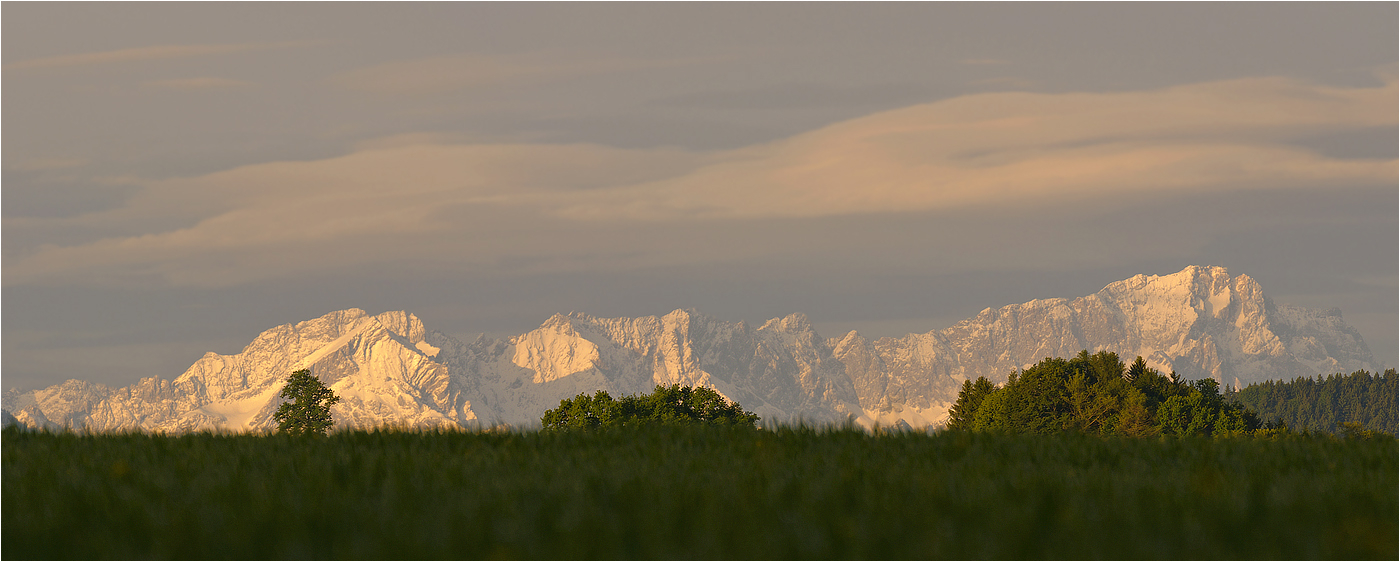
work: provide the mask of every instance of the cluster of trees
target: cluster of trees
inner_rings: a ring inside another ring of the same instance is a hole
[[[1251,384],[1237,392],[1227,393],[1227,398],[1233,398],[1246,407],[1258,412],[1263,419],[1279,422],[1295,429],[1341,433],[1354,432],[1357,427],[1369,431],[1397,435],[1397,404],[1400,400],[1400,389],[1396,369],[1389,369],[1381,373],[1373,374],[1362,369],[1349,375],[1337,374],[1312,378],[1300,377],[1290,382],[1272,381]]]
[[[754,427],[760,416],[744,410],[738,403],[731,403],[718,393],[708,388],[658,385],[651,394],[624,396],[620,399],[614,399],[605,391],[598,391],[594,395],[580,394],[574,398],[561,400],[559,407],[545,412],[540,420],[544,430],[584,429],[660,424],[704,423],[713,425]]]
[[[1148,367],[1140,356],[1131,366],[1125,366],[1115,353],[1101,352],[1091,355],[1085,350],[1072,359],[1048,358],[1025,370],[1010,375],[1006,384],[998,388],[984,377],[965,382],[951,411],[947,429],[1015,433],[1052,433],[1070,431],[1101,435],[1146,436],[1223,436],[1265,433],[1284,430],[1277,426],[1264,427],[1256,413],[1222,395],[1217,381],[1206,379],[1189,382],[1181,380],[1174,371],[1168,376]]]

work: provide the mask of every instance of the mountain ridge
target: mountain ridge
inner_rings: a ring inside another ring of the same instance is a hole
[[[986,309],[947,328],[871,340],[852,330],[840,338],[823,338],[802,312],[771,319],[758,326],[713,318],[688,308],[639,318],[601,318],[582,313],[554,314],[534,330],[505,339],[478,338],[469,344],[428,328],[414,315],[403,310],[371,315],[360,309],[347,309],[265,330],[236,355],[207,354],[174,380],[149,377],[121,389],[72,379],[45,389],[4,393],[4,411],[30,426],[180,432],[201,430],[264,431],[275,428],[271,415],[282,400],[276,396],[288,372],[307,367],[343,399],[331,409],[338,426],[475,427],[500,424],[529,426],[563,398],[604,390],[615,395],[648,392],[658,383],[710,387],[770,421],[828,423],[854,418],[861,424],[932,426],[941,424],[963,381],[984,375],[995,382],[1046,357],[1068,357],[1084,349],[1114,351],[1126,359],[1141,355],[1155,368],[1232,385],[1378,367],[1361,337],[1338,313],[1275,304],[1249,275],[1230,276],[1224,267],[1189,266],[1176,274],[1125,278],[1085,297],[1042,299]]]

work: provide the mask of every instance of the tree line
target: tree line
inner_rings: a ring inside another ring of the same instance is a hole
[[[1099,435],[1146,436],[1225,436],[1266,434],[1287,429],[1263,424],[1257,413],[1224,396],[1215,380],[1183,381],[1174,371],[1167,376],[1148,366],[1140,356],[1130,367],[1124,364],[1115,353],[1104,351],[1091,355],[1085,350],[1072,359],[1048,358],[1024,370],[1011,374],[1006,383],[998,388],[984,377],[965,382],[951,411],[947,429],[1013,433],[1055,433],[1068,431]]]
[[[1391,368],[1379,373],[1358,370],[1348,375],[1340,373],[1312,378],[1299,377],[1291,381],[1269,381],[1251,384],[1235,392],[1227,392],[1227,397],[1259,413],[1261,418],[1281,423],[1298,430],[1330,432],[1334,434],[1360,430],[1397,435],[1397,404],[1400,400],[1400,389],[1396,369]]]
[[[616,400],[605,391],[597,391],[594,395],[580,394],[573,398],[561,400],[560,406],[546,411],[540,419],[543,430],[588,429],[637,426],[655,424],[699,424],[742,427],[754,427],[759,417],[752,412],[746,411],[737,403],[730,402],[714,390],[702,387],[684,387],[677,384],[669,386],[657,385],[652,393],[643,395],[628,395]]]
[[[1400,399],[1395,368],[1376,375],[1361,370],[1351,374],[1251,384],[1243,390],[1222,389],[1212,378],[1185,382],[1174,371],[1166,375],[1148,366],[1140,356],[1128,367],[1114,353],[1105,351],[1090,355],[1085,349],[1072,359],[1048,358],[1024,370],[1011,374],[1005,384],[998,387],[984,377],[965,381],[948,419],[947,429],[1011,433],[1044,433],[1069,432],[1140,437],[1157,436],[1268,436],[1298,432],[1326,432],[1354,437],[1367,437],[1382,433],[1396,435],[1397,403]]]
[[[1011,375],[1000,388],[984,377],[965,381],[950,412],[946,429],[1009,433],[1054,433],[1063,432],[1140,437],[1155,436],[1266,436],[1298,430],[1362,436],[1382,433],[1397,435],[1397,403],[1400,399],[1400,378],[1394,368],[1377,375],[1366,371],[1252,384],[1241,390],[1221,389],[1215,380],[1183,381],[1174,371],[1167,375],[1147,366],[1141,356],[1129,367],[1114,353],[1103,351],[1090,355],[1086,349],[1071,359],[1049,358]],[[544,430],[587,429],[658,424],[701,424],[754,427],[759,417],[708,388],[658,385],[652,393],[614,398],[604,391],[562,400],[558,408],[547,410],[540,419]],[[279,395],[286,400],[274,414],[282,433],[323,435],[333,426],[329,407],[340,400],[306,369],[293,372]]]

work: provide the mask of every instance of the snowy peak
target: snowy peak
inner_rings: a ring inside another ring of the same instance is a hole
[[[1069,357],[1083,349],[1111,351],[1128,360],[1141,355],[1154,367],[1192,379],[1209,378],[1236,386],[1273,379],[1378,368],[1358,333],[1343,322],[1339,314],[1273,304],[1257,281],[1244,274],[1231,277],[1226,268],[1191,266],[1176,273],[1158,276],[1139,275],[1109,284],[1095,294],[1073,299],[1040,299],[985,310],[942,331],[867,342],[854,333],[832,343],[833,355],[846,365],[847,374],[854,382],[867,416],[887,423],[895,418],[907,420],[939,410],[955,399],[960,382],[982,376],[999,383],[1010,373],[1048,357]]]
[[[1145,320],[1175,321],[1175,324],[1153,324],[1154,329],[1172,330],[1191,325],[1201,316],[1218,318],[1225,315],[1240,296],[1261,297],[1262,293],[1255,281],[1246,275],[1231,278],[1226,268],[1191,266],[1175,274],[1160,276],[1138,275],[1128,279],[1112,283],[1094,295],[1102,301],[1120,306],[1126,312],[1162,313],[1156,318],[1144,317]]]
[[[68,380],[63,383],[44,389],[27,393],[6,392],[3,407],[15,417],[17,422],[33,427],[68,428],[82,428],[88,411],[113,393],[110,388],[102,384],[77,380]]]
[[[1108,285],[1079,306],[1083,308],[1101,307],[1117,316],[1124,330],[1120,337],[1105,340],[1128,354],[1144,355],[1154,367],[1176,370],[1188,378],[1213,378],[1224,384],[1246,384],[1274,378],[1290,378],[1340,370],[1371,369],[1377,368],[1360,336],[1340,321],[1321,320],[1322,313],[1273,304],[1257,281],[1246,275],[1231,276],[1225,268],[1191,266],[1175,274],[1163,276],[1138,276]]]
[[[403,311],[391,311],[375,316],[376,321],[389,332],[414,344],[422,342],[426,335],[426,331],[420,319],[413,314]]]
[[[775,318],[771,319],[762,325],[758,330],[767,331],[791,333],[801,333],[814,331],[806,315],[801,313],[795,313],[782,318]]]
[[[242,430],[267,430],[276,426],[272,416],[281,400],[277,395],[289,373],[305,367],[343,398],[332,410],[338,425],[353,426],[392,423],[411,425],[440,425],[475,419],[469,407],[449,395],[447,370],[424,351],[425,329],[415,316],[401,312],[370,316],[360,309],[332,312],[317,319],[275,327],[260,334],[236,356],[208,353],[173,381],[151,377],[129,387],[111,390],[65,384],[32,393],[29,399],[41,404],[46,423],[30,424],[113,430],[138,429],[179,432],[211,429]],[[67,390],[81,391],[82,398],[61,396]]]
[[[859,348],[863,348],[868,345],[868,341],[855,330],[851,330],[844,336],[838,339],[834,338],[828,341],[828,343],[834,354],[838,357],[847,352]]]
[[[537,329],[512,339],[515,349],[512,361],[516,366],[535,372],[533,383],[540,384],[557,380],[567,376],[596,368],[600,357],[599,348],[595,343],[582,336],[574,325],[574,321],[586,321],[571,316],[555,315]]]
[[[454,391],[448,367],[434,360],[439,348],[425,342],[426,331],[418,318],[405,312],[390,312],[370,317],[355,309],[351,314],[336,318],[335,313],[322,318],[341,321],[328,332],[339,335],[301,360],[301,364],[331,388],[342,399],[331,411],[339,426],[370,426],[388,424],[414,426],[450,426],[476,420],[467,400]]]

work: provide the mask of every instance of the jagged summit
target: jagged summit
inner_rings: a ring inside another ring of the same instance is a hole
[[[760,330],[767,329],[789,332],[796,332],[811,331],[813,328],[807,316],[802,313],[794,313],[782,318],[773,318],[764,323]]]
[[[925,426],[940,424],[963,381],[982,375],[997,381],[1044,358],[1072,356],[1082,349],[1114,351],[1126,359],[1141,355],[1159,369],[1174,370],[1188,379],[1210,377],[1229,385],[1378,367],[1361,337],[1335,310],[1319,311],[1272,303],[1254,279],[1216,266],[1192,266],[1170,275],[1135,275],[1085,297],[1045,299],[987,309],[946,329],[869,341],[854,330],[837,339],[824,340],[801,312],[768,320],[756,328],[682,308],[658,317],[602,318],[576,312],[552,315],[535,329],[506,340],[479,337],[468,344],[426,328],[416,316],[402,310],[373,315],[356,308],[266,330],[235,356],[209,353],[172,381],[151,376],[123,389],[73,380],[41,390],[5,393],[4,408],[19,423],[35,426],[166,431],[271,429],[281,386],[289,372],[307,367],[343,399],[331,409],[338,426],[382,425],[470,427],[503,423],[527,427],[566,397],[603,390],[615,395],[648,392],[658,383],[710,387],[770,421],[841,421],[852,415],[865,424]]]

